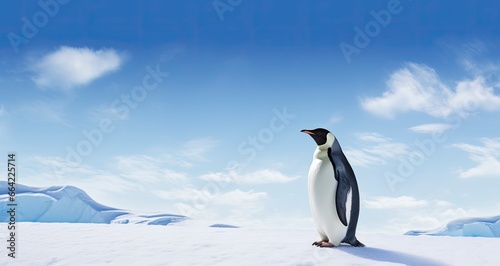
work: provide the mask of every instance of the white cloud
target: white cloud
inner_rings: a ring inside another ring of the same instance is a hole
[[[454,219],[466,217],[469,215],[468,212],[461,208],[448,208],[440,213],[440,218],[444,221],[446,222]]]
[[[377,213],[379,215],[387,214],[390,218],[382,220],[385,225],[378,228],[374,228],[374,230],[379,230],[384,227],[383,231],[394,233],[404,233],[410,230],[424,230],[434,229],[454,219],[470,216],[470,213],[463,209],[455,206],[450,202],[442,200],[427,200],[419,199],[409,196],[392,197],[381,196],[362,201],[367,212]]]
[[[380,156],[383,158],[395,158],[408,153],[407,149],[408,149],[407,145],[403,143],[391,142],[385,142],[387,143],[383,143],[366,148],[365,147],[364,151],[372,154]]]
[[[81,188],[97,201],[116,207],[136,205],[140,206],[146,203],[152,210],[165,208],[172,212],[188,215],[193,218],[212,219],[220,222],[225,219],[232,219],[236,221],[243,221],[258,217],[258,213],[263,211],[269,198],[266,192],[250,190],[234,189],[226,191],[212,187],[201,189],[196,189],[195,184],[188,179],[186,174],[168,169],[169,159],[162,156],[133,155],[135,156],[118,156],[104,169],[98,169],[88,165],[68,163],[63,157],[34,157],[27,161],[28,167],[24,170],[25,184],[32,186],[72,185]],[[130,193],[142,196],[134,201],[130,197]]]
[[[25,178],[23,182],[32,186],[72,185],[82,189],[91,195],[96,197],[95,199],[102,203],[113,202],[128,195],[132,192],[136,194],[146,193],[142,199],[134,201],[125,199],[128,204],[140,204],[140,202],[147,202],[148,197],[155,198],[160,195],[149,195],[150,191],[159,190],[167,188],[179,191],[185,191],[188,184],[186,174],[169,169],[162,157],[154,158],[150,156],[140,155],[122,156],[117,157],[105,168],[96,168],[82,163],[78,164],[67,162],[65,158],[57,157],[49,157],[39,156],[31,158],[27,162],[28,167],[23,171]],[[144,208],[148,208],[163,207],[157,202],[153,202]],[[163,198],[168,197],[163,194]],[[178,197],[171,196],[177,199]]]
[[[264,200],[268,198],[267,193],[263,192],[254,192],[253,190],[245,191],[247,192],[237,189],[232,191],[224,193],[219,194],[214,197],[214,203],[235,206],[240,206],[243,204],[247,204],[251,202],[256,202]]]
[[[355,134],[357,138],[363,141],[374,142],[386,142],[390,140],[390,139],[378,133],[374,132],[364,132],[362,133],[357,133]]]
[[[330,124],[334,124],[339,122],[343,120],[343,117],[339,115],[335,115],[331,117],[329,121]]]
[[[407,209],[408,208],[415,208],[428,206],[430,204],[425,200],[418,200],[413,197],[407,196],[402,196],[394,198],[395,197],[388,197],[382,196],[380,197],[376,197],[370,200],[364,200],[365,207],[371,209],[386,209],[403,208]]]
[[[358,150],[350,148],[343,149],[345,154],[351,164],[357,166],[361,166],[365,167],[369,165],[381,165],[387,163],[383,159],[377,156],[371,155],[366,152],[362,150]]]
[[[82,48],[78,48],[63,46],[55,51],[44,56],[32,69],[37,73],[33,79],[36,84],[43,88],[52,88],[64,90],[69,90],[75,87],[85,85],[102,76],[110,72],[115,71],[119,68],[123,61],[123,57],[118,54],[114,49],[107,49],[93,50],[86,47]]]
[[[484,146],[479,146],[468,144],[463,143],[453,144],[452,146],[460,149],[468,153],[470,159],[479,164],[472,168],[465,170],[460,170],[460,177],[464,178],[485,177],[500,177],[500,138],[482,138],[481,140]]]
[[[436,201],[435,202],[436,206],[441,207],[449,207],[453,206],[453,204],[447,201],[442,200],[438,200]]]
[[[290,182],[297,179],[299,177],[291,177],[285,175],[279,171],[268,169],[263,169],[253,172],[244,174],[233,172],[221,173],[223,172],[209,173],[205,174],[199,177],[200,179],[208,181],[223,182],[232,182],[250,184],[258,184],[281,183],[285,183]]]
[[[120,156],[116,157],[114,167],[120,174],[122,176],[126,177],[131,180],[140,180],[143,182],[164,182],[183,183],[187,181],[187,175],[184,173],[174,171],[165,167],[166,162],[160,159],[145,155],[135,155],[131,156]]]
[[[408,153],[408,147],[406,144],[392,141],[391,139],[375,132],[366,132],[362,133],[356,133],[355,135],[359,140],[370,143],[363,148],[359,149],[348,148],[344,149],[346,156],[352,165],[361,166],[365,167],[369,165],[378,165],[385,164],[387,159],[393,159]]]
[[[239,221],[243,221],[259,217],[259,214],[265,207],[266,202],[268,198],[268,194],[264,192],[258,192],[251,190],[247,191],[243,191],[239,189],[236,189],[228,192],[216,194],[210,202],[210,211],[213,212],[215,217],[225,217],[224,219]]]
[[[183,188],[185,189],[169,190],[168,191],[162,190],[153,190],[152,193],[159,197],[163,199],[170,200],[174,200],[183,201],[191,203],[197,197],[203,196],[204,198],[204,192],[193,188]],[[206,191],[207,195],[211,195],[207,192]]]
[[[412,217],[406,222],[399,226],[403,225],[407,228],[412,228],[419,229],[423,228],[432,229],[436,228],[442,225],[441,221],[435,217],[422,215],[418,215]]]
[[[477,76],[478,75],[484,75],[489,73],[496,72],[500,70],[500,66],[492,61],[493,56],[488,52],[492,50],[496,50],[496,44],[491,43],[487,43],[479,40],[473,40],[473,41],[466,43],[461,44],[458,48],[456,45],[449,46],[448,49],[454,50],[458,58],[460,63],[464,66],[466,70]]]
[[[265,170],[261,170],[246,174],[240,175],[237,178],[238,181],[244,183],[255,184],[278,183],[286,183],[294,180],[299,177],[290,177],[285,175],[279,171],[267,169],[263,169]]]
[[[435,70],[427,66],[413,63],[408,63],[402,68],[396,71],[392,74],[387,82],[387,90],[379,97],[369,97],[362,100],[361,103],[362,108],[375,115],[387,118],[394,118],[397,113],[413,111],[426,113],[431,116],[443,118],[448,117],[453,114],[464,116],[476,110],[481,109],[488,111],[500,110],[500,96],[496,95],[492,87],[487,85],[483,77],[479,76],[472,80],[466,79],[458,81],[455,90],[448,88],[440,79]]]
[[[397,112],[420,111],[436,116],[446,116],[450,113],[442,99],[447,99],[452,92],[442,83],[434,70],[424,65],[410,63],[392,74],[387,82],[388,90],[384,92],[381,97],[367,98],[362,101],[362,107],[367,111],[376,115],[388,118],[393,118]]]
[[[187,188],[187,189],[163,191],[158,190],[151,192],[159,197],[168,200],[176,200],[181,201],[175,204],[180,214],[187,215],[192,218],[209,219],[229,219],[237,219],[237,220],[254,218],[256,213],[260,212],[264,207],[265,202],[268,198],[268,194],[264,192],[244,191],[237,189],[231,191],[225,192],[202,190]]]
[[[449,100],[450,109],[463,116],[467,113],[478,109],[482,109],[488,111],[495,111],[500,110],[500,96],[495,94],[493,87],[486,85],[484,77],[479,77],[473,80],[464,80],[459,82],[456,87],[456,93],[452,95]]]
[[[433,123],[431,124],[424,124],[416,126],[409,128],[411,130],[418,133],[428,134],[437,133],[441,133],[451,128],[452,126],[453,125],[442,123]]]
[[[442,220],[432,216],[422,215],[416,215],[404,220],[402,219],[398,219],[392,220],[392,224],[391,227],[402,228],[401,233],[406,232],[410,230],[423,230],[434,229],[442,225]]]
[[[462,218],[470,216],[470,213],[461,208],[455,208],[448,206],[440,206],[436,204],[430,204],[429,206],[418,209],[411,209],[411,212],[406,212],[398,217],[391,220],[388,226],[392,229],[396,228],[400,228],[401,234],[410,230],[430,230],[438,228],[455,219]]]
[[[58,157],[36,156],[37,157],[27,158],[27,164],[29,167],[24,168],[24,183],[33,186],[37,186],[72,185],[80,188],[92,195],[97,195],[101,198],[107,197],[110,192],[123,192],[131,190],[137,190],[137,185],[132,181],[124,179],[119,175],[84,164],[76,165],[72,163],[68,163],[64,158]]]
[[[194,139],[194,140],[189,141],[184,145],[183,150],[181,153],[182,156],[192,160],[202,161],[206,161],[207,160],[206,155],[209,151],[216,147],[218,143],[218,141],[213,139],[209,137],[205,137],[205,138]]]
[[[211,173],[204,174],[199,177],[201,179],[206,181],[225,182],[229,183],[230,182],[235,182],[236,180],[237,173],[235,172],[226,172],[228,173],[220,172],[209,172]]]
[[[31,119],[35,119],[39,121],[44,121],[58,124],[69,125],[65,118],[64,111],[65,105],[59,102],[54,101],[50,102],[38,100],[24,104],[20,108],[21,112],[23,112],[25,116]]]
[[[199,190],[192,188],[184,188],[184,189],[164,191],[165,190],[156,190],[151,192],[161,198],[169,200],[177,200],[186,202],[190,203],[195,202],[197,198],[201,199],[205,199],[211,203],[209,204],[220,204],[227,205],[238,206],[245,203],[255,202],[267,199],[268,197],[267,193],[263,192],[254,192],[253,190],[245,191],[237,189],[230,191],[226,192],[214,193],[218,191]]]
[[[110,106],[100,106],[94,108],[90,110],[90,120],[99,122],[103,119],[110,119],[114,121],[117,121],[128,120],[128,111],[116,107]]]
[[[187,161],[183,159],[178,156],[170,155],[171,154],[168,154],[160,156],[160,159],[166,163],[172,165],[184,168],[190,168],[194,166],[195,165],[191,162]]]

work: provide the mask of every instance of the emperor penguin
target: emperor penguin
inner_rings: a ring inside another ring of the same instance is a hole
[[[320,236],[320,240],[313,243],[314,246],[323,247],[336,247],[343,243],[347,243],[353,246],[360,247],[364,246],[355,236],[359,213],[360,205],[359,191],[355,175],[335,136],[329,131],[323,128],[318,128],[313,130],[303,130],[301,131],[311,136],[317,144],[317,148],[314,153],[308,176],[308,187],[309,201],[312,214],[318,232]]]

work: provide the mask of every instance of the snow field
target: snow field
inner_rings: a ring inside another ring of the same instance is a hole
[[[215,228],[211,227],[179,224],[166,226],[159,226],[135,224],[85,224],[63,223],[21,223],[18,228],[17,259],[8,258],[4,250],[0,255],[0,265],[500,265],[500,238],[415,236],[372,234],[359,234],[359,239],[368,246],[362,249],[344,245],[337,248],[321,249],[310,245],[318,238],[314,229],[241,228]],[[0,241],[6,244],[7,228],[5,223],[0,223]]]

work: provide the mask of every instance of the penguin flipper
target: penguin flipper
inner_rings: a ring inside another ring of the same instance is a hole
[[[348,194],[350,190],[351,189],[349,180],[342,170],[337,169],[335,172],[335,176],[338,181],[336,193],[336,208],[338,216],[340,220],[344,226],[347,226],[346,209],[346,203]]]

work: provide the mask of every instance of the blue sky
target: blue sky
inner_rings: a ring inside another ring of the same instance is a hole
[[[186,214],[194,218],[250,226],[313,226],[307,199],[307,173],[315,145],[300,129],[322,127],[330,129],[337,137],[356,173],[361,193],[362,207],[359,230],[401,233],[407,230],[432,228],[457,217],[498,215],[500,208],[497,192],[500,182],[500,138],[497,125],[500,108],[500,71],[498,2],[492,1],[380,1],[340,3],[325,1],[127,1],[100,2],[51,0],[46,6],[31,0],[2,3],[0,50],[0,151],[18,153],[19,182],[30,186],[76,185],[102,203],[125,209]]]

